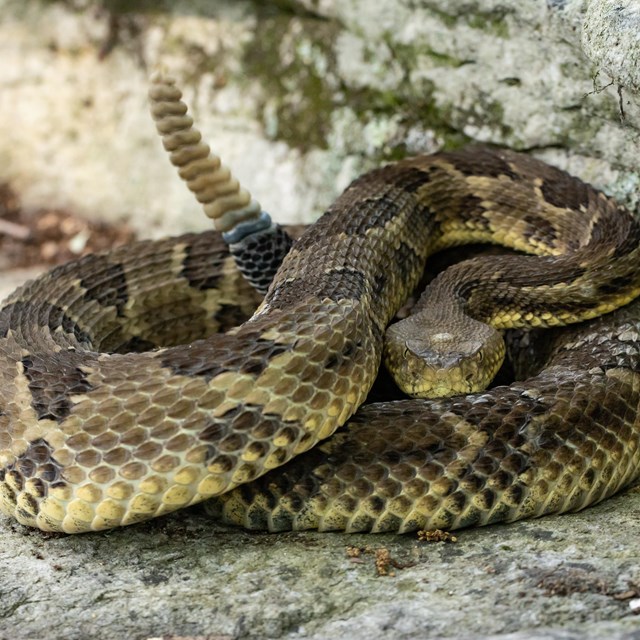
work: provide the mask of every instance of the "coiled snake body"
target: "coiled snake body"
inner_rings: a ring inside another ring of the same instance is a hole
[[[555,344],[545,369],[526,381],[480,393],[435,401],[410,400],[360,407],[372,384],[380,361],[385,327],[419,280],[427,256],[444,246],[485,240],[540,255],[474,260],[457,269],[462,279],[446,286],[478,318],[498,326],[549,326],[597,316],[628,302],[640,291],[639,248],[640,224],[630,213],[590,187],[538,161],[511,152],[474,148],[466,151],[414,158],[370,173],[355,181],[315,225],[305,232],[286,257],[258,311],[237,329],[216,335],[250,316],[257,297],[236,272],[226,246],[214,232],[134,245],[65,265],[25,285],[6,300],[0,314],[0,506],[22,523],[48,530],[79,532],[134,523],[219,495],[212,509],[230,521],[252,527],[406,531],[417,528],[458,527],[581,508],[614,493],[639,475],[640,314],[631,306],[575,330]],[[301,455],[349,421],[347,427],[307,454]]]

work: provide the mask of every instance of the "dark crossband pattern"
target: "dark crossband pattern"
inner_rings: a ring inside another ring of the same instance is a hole
[[[240,273],[219,234],[205,233],[134,245],[62,266],[17,290],[0,309],[0,507],[23,524],[47,530],[82,532],[135,523],[219,495],[213,509],[227,520],[251,527],[406,531],[417,528],[458,527],[578,509],[612,494],[638,477],[640,466],[638,415],[640,313],[636,304],[569,332],[548,348],[550,359],[535,376],[513,385],[441,400],[362,405],[377,375],[387,325],[419,281],[428,255],[443,248],[464,243],[488,242],[537,255],[471,260],[436,279],[444,306],[436,313],[447,322],[447,299],[498,327],[566,324],[603,314],[630,302],[640,292],[640,224],[632,214],[585,184],[532,158],[501,150],[473,148],[403,161],[361,176],[289,250],[262,301]],[[258,276],[276,257],[247,254],[248,271]],[[259,254],[265,249],[258,239],[252,249]]]

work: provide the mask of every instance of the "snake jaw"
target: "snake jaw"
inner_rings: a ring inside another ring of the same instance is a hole
[[[408,395],[419,398],[442,398],[484,390],[494,378],[504,359],[505,347],[501,334],[490,326],[469,318],[462,327],[443,328],[416,321],[413,316],[388,328],[385,349],[385,364],[400,388]]]

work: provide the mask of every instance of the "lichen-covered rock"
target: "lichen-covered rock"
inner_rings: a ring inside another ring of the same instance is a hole
[[[607,74],[620,89],[627,89],[632,96],[640,91],[640,5],[634,0],[597,0],[589,3],[584,20],[582,41],[585,53],[602,73]]]
[[[520,3],[497,0],[426,0],[420,3],[392,0],[284,0],[271,4],[241,0],[213,3],[172,2],[151,13],[146,2],[50,2],[2,0],[4,63],[0,69],[0,151],[4,178],[10,181],[28,205],[52,204],[69,206],[90,216],[129,219],[145,235],[161,235],[209,225],[163,155],[145,106],[148,72],[160,62],[179,78],[198,124],[206,137],[271,213],[283,221],[311,221],[356,174],[368,167],[409,154],[478,140],[529,150],[572,171],[634,205],[638,188],[637,156],[640,124],[638,101],[638,9],[634,1],[534,0]]]

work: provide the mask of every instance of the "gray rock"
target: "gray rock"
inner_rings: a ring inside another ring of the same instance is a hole
[[[455,543],[422,543],[413,536],[320,534],[312,532],[281,534],[254,534],[214,524],[197,508],[142,525],[116,531],[73,537],[41,534],[2,519],[3,542],[0,553],[0,638],[13,639],[53,638],[111,640],[158,637],[257,638],[322,639],[340,636],[364,640],[454,637],[459,638],[631,638],[639,622],[629,606],[640,584],[638,557],[640,494],[633,490],[582,513],[459,532]],[[347,556],[352,547],[388,550],[397,567],[390,566],[391,575],[377,575],[374,554],[363,550],[358,559]]]
[[[584,19],[582,40],[584,51],[600,71],[606,74],[621,87],[628,88],[632,94],[640,91],[640,5],[633,0],[603,0],[589,3]]]
[[[531,150],[634,205],[638,191],[637,154],[640,124],[637,90],[638,66],[636,3],[580,0],[511,2],[502,0],[346,1],[289,0],[262,4],[239,0],[211,3],[176,2],[162,4],[157,12],[145,12],[146,3],[39,2],[35,0],[0,0],[5,62],[0,69],[0,157],[3,173],[28,206],[61,205],[88,215],[111,220],[129,219],[142,234],[152,237],[210,226],[166,160],[147,112],[146,95],[148,73],[160,62],[179,78],[192,111],[207,140],[270,212],[284,222],[313,220],[354,176],[366,168],[406,155],[478,140]]]

